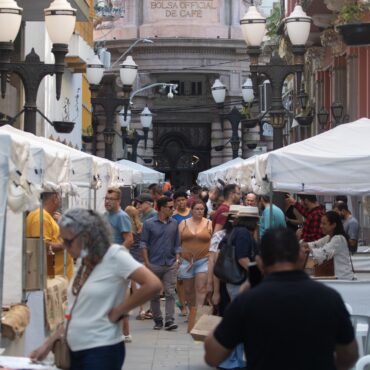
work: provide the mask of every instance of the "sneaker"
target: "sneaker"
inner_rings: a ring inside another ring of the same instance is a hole
[[[176,324],[172,321],[169,321],[165,323],[165,330],[169,331],[174,330],[178,328],[178,325]]]
[[[129,333],[128,335],[124,335],[124,342],[127,343],[131,343],[132,341],[132,337]]]
[[[155,324],[153,328],[153,330],[161,330],[163,327],[163,322],[161,321],[157,321],[159,322],[155,322]]]

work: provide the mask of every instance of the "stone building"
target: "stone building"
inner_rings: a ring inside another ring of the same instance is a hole
[[[234,105],[241,109],[241,87],[248,74],[249,64],[239,22],[251,2],[238,0],[116,0],[110,4],[119,8],[122,16],[109,19],[101,19],[96,27],[94,37],[96,46],[106,48],[111,54],[112,66],[137,38],[150,38],[154,43],[139,43],[130,53],[139,67],[139,72],[134,91],[144,86],[157,82],[170,82],[178,84],[178,94],[172,99],[154,89],[148,90],[135,96],[132,109],[132,126],[140,131],[139,112],[147,105],[154,114],[153,122],[146,151],[142,140],[139,144],[138,152],[139,156],[138,162],[142,163],[143,158],[152,160],[152,166],[166,174],[175,186],[183,185],[188,186],[195,181],[198,172],[226,161],[232,158],[231,144],[228,142],[231,136],[231,125],[225,120],[223,132],[221,128],[219,112],[212,98],[211,86],[218,77],[228,89],[224,112],[228,112]],[[238,156],[248,157],[256,152],[247,147],[247,142],[251,148],[260,139],[259,128],[244,130],[239,126],[239,136],[244,135]],[[116,135],[114,149],[115,159],[124,157],[121,139]],[[258,8],[268,16],[272,1],[264,3]],[[98,154],[102,155],[104,146],[102,136],[98,145]],[[118,77],[119,62],[112,69]],[[217,152],[214,148],[226,144],[223,150]],[[266,149],[257,147],[257,152]],[[264,146],[270,144],[265,140]]]

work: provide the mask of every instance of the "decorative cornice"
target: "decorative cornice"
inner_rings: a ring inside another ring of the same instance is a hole
[[[325,49],[322,47],[311,47],[307,49],[305,56],[305,62],[310,65],[312,66],[313,70],[321,69],[322,68],[322,64],[324,60],[325,54]]]
[[[332,49],[332,53],[335,55],[339,55],[343,53],[346,47],[342,40],[341,36],[333,29],[335,28],[330,28],[323,31],[320,37],[321,43],[324,47],[328,47]]]

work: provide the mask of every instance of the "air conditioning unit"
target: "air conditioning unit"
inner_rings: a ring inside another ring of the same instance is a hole
[[[264,113],[270,108],[271,104],[271,100],[272,92],[271,85],[269,80],[265,80],[260,86],[259,84],[259,94],[260,100],[259,98],[260,109],[260,113]]]

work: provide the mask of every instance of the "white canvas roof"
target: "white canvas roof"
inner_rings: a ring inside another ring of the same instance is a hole
[[[370,119],[363,118],[351,123],[343,124],[331,130],[305,140],[268,153],[266,172],[268,180],[272,183],[273,190],[277,190],[297,192],[301,191],[317,194],[337,194],[358,195],[370,193]]]
[[[5,135],[1,135],[0,138],[0,190],[1,188],[0,195],[0,246],[1,250],[4,246],[3,245],[4,238],[3,237],[4,230],[5,218],[7,199],[7,192],[9,177],[9,159],[11,151],[11,138]]]
[[[266,194],[271,190],[294,192],[304,192],[316,194],[333,194],[364,195],[370,193],[370,119],[363,118],[351,123],[343,124],[333,129],[300,142],[289,145],[285,147],[238,162],[230,161],[222,165],[200,173],[197,181],[202,185],[213,184],[219,178],[233,181],[238,183],[242,186],[250,186],[253,191],[258,194]]]
[[[134,171],[134,184],[145,184],[158,183],[163,182],[165,177],[164,173],[157,171],[137,163],[127,160],[123,159],[115,162],[121,166],[128,167]]]
[[[235,176],[233,177],[229,174],[228,176],[227,170],[241,165],[244,161],[242,158],[238,157],[220,165],[213,167],[208,170],[198,173],[197,183],[202,186],[211,186],[217,184],[217,180],[220,179],[227,183],[228,182],[235,182]]]

